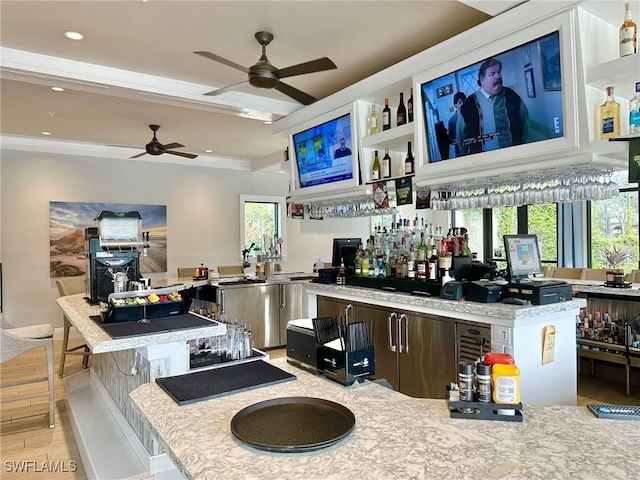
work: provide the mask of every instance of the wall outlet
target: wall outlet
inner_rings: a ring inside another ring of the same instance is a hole
[[[507,345],[511,345],[511,329],[508,327],[493,325],[492,328],[492,341],[496,343],[506,344]]]

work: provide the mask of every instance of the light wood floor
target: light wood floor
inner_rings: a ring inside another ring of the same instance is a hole
[[[62,382],[57,376],[57,370],[62,342],[58,341],[55,345],[55,368],[56,428],[48,429],[48,399],[44,397],[7,403],[2,404],[0,431],[0,477],[4,479],[86,479],[67,414],[65,400],[65,393]],[[633,388],[631,397],[624,394],[624,385],[595,379],[585,375],[579,378],[578,405],[590,403],[640,405],[640,387]],[[46,376],[44,349],[42,348],[25,354],[0,366],[0,376],[3,384],[27,376]],[[6,463],[19,461],[32,461],[41,471],[44,462],[58,463],[58,469],[66,467],[66,472],[35,472],[32,467],[29,472],[8,472]],[[81,356],[68,356],[65,368],[65,376],[82,371]],[[39,386],[5,388],[0,394],[3,398],[12,395],[17,395],[16,390],[21,388],[20,393],[34,392]],[[282,348],[268,351],[271,358],[286,356],[286,349]],[[73,461],[78,469],[74,472],[68,472]],[[73,346],[80,341],[70,341]]]

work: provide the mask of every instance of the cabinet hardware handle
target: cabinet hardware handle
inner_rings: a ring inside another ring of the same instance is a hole
[[[281,293],[281,300],[282,298],[281,304],[281,308],[286,308],[286,289],[284,284],[282,284],[280,285]]]
[[[224,290],[220,290],[220,314],[224,314],[225,312],[225,292]]]
[[[393,311],[388,317],[388,331],[389,335],[388,336],[388,349],[393,352],[396,352],[396,346],[392,344],[392,318],[396,318],[395,319],[397,323],[397,314]]]
[[[352,304],[347,304],[345,308],[345,322],[347,325],[351,322],[349,322],[348,312],[351,311],[352,321],[353,323],[354,319],[354,315],[353,306]]]
[[[405,341],[404,352],[408,354],[409,353],[408,334],[407,327],[408,329],[407,321],[407,317],[404,313],[400,315],[398,323],[398,331],[399,341],[398,341],[400,353],[403,353],[402,338],[402,324],[404,319],[404,329]]]

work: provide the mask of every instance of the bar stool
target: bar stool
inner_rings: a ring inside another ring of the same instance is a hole
[[[63,315],[64,328],[63,333],[63,340],[60,364],[58,374],[59,378],[63,378],[64,366],[67,355],[83,355],[82,365],[85,370],[88,366],[89,355],[91,355],[89,347],[85,344],[77,346],[72,348],[68,348],[69,331],[72,325],[65,315]],[[56,280],[56,284],[61,297],[85,292],[85,277],[72,277]],[[83,352],[77,350],[83,349]]]
[[[53,355],[53,325],[45,324],[22,327],[17,327],[4,319],[0,312],[0,363],[10,360],[30,350],[41,347],[45,347],[47,363],[47,377],[23,380],[0,385],[1,388],[12,387],[48,380],[48,391],[7,396],[2,396],[0,403],[28,399],[45,395],[49,397],[49,428],[55,428],[54,399],[54,378]]]

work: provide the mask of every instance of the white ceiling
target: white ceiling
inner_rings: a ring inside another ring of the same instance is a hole
[[[178,156],[141,157],[145,159],[247,169],[269,158],[281,158],[286,143],[272,134],[272,127],[263,122],[295,111],[302,106],[276,90],[260,90],[246,84],[237,91],[206,97],[203,93],[245,80],[245,73],[191,53],[200,50],[209,51],[248,68],[260,58],[261,48],[254,38],[255,31],[267,30],[276,37],[267,48],[267,57],[279,69],[325,56],[333,60],[338,69],[288,78],[285,83],[321,99],[408,57],[491,18],[465,2],[481,8],[484,2],[448,0],[394,1],[230,1],[54,1],[0,1],[1,130],[3,147],[72,151],[78,145],[87,152],[98,147],[103,156],[127,158],[143,150],[106,145],[144,146],[153,136],[147,125],[159,124],[158,140],[163,143],[178,142],[187,146],[179,150],[200,155],[192,163]],[[520,1],[486,2],[487,10],[492,16]],[[70,29],[85,34],[83,41],[70,41],[62,35]],[[56,84],[68,89],[58,94],[49,89]],[[44,138],[41,131],[52,133]]]

